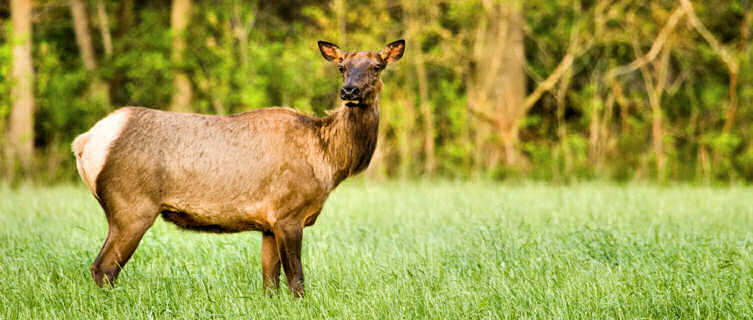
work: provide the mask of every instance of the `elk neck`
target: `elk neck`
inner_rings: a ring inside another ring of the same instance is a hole
[[[357,107],[348,107],[343,104],[323,120],[325,120],[321,129],[321,139],[324,147],[325,157],[332,170],[334,186],[349,176],[357,174],[367,168],[375,149],[377,141],[379,121],[379,97],[378,90],[371,99],[365,100]]]

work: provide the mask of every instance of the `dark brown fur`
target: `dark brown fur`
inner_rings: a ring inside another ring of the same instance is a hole
[[[169,112],[137,107],[126,107],[127,121],[117,137],[109,146],[109,153],[96,179],[95,195],[106,213],[109,229],[107,238],[90,270],[97,285],[113,282],[136,248],[141,238],[158,215],[182,228],[210,232],[236,232],[252,230],[262,231],[262,269],[265,288],[276,288],[279,282],[280,266],[284,269],[291,290],[299,297],[304,293],[302,266],[300,259],[303,228],[314,223],[331,191],[344,179],[363,170],[368,166],[376,145],[379,115],[380,70],[388,63],[399,59],[404,49],[404,41],[396,41],[379,53],[362,52],[346,53],[330,43],[320,42],[320,49],[326,58],[342,65],[345,84],[359,86],[361,94],[350,106],[342,105],[326,117],[312,117],[287,108],[268,108],[230,116],[216,116]],[[78,159],[89,137],[73,143]]]

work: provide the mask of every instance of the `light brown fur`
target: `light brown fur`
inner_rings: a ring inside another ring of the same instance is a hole
[[[331,191],[344,179],[365,169],[375,149],[379,118],[380,71],[387,63],[399,59],[404,49],[404,41],[396,41],[379,53],[346,53],[330,43],[320,42],[320,49],[326,58],[343,66],[345,85],[358,86],[360,95],[347,95],[348,101],[326,117],[312,117],[287,108],[269,108],[228,116],[217,116],[169,112],[137,107],[119,109],[75,140],[72,145],[80,175],[105,210],[109,227],[107,239],[90,270],[97,285],[113,282],[136,248],[141,238],[159,215],[182,228],[210,232],[236,232],[252,230],[262,231],[262,270],[265,288],[276,288],[279,282],[280,266],[284,269],[290,289],[299,297],[304,293],[302,266],[300,259],[303,228],[314,223]]]

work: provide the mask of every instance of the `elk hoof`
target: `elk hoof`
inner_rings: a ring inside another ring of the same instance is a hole
[[[92,265],[91,270],[91,274],[94,281],[101,289],[107,285],[110,287],[114,287],[114,283],[117,276],[119,272],[119,268],[113,268],[101,269]]]

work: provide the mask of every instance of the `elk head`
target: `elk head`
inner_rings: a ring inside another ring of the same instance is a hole
[[[381,72],[388,64],[399,60],[403,55],[405,48],[405,41],[401,39],[388,44],[381,52],[346,52],[342,50],[336,45],[332,43],[324,41],[319,41],[318,45],[322,55],[327,60],[336,63],[343,77],[343,85],[340,90],[340,97],[347,107],[364,107],[372,104],[381,90],[382,84],[380,76]]]

